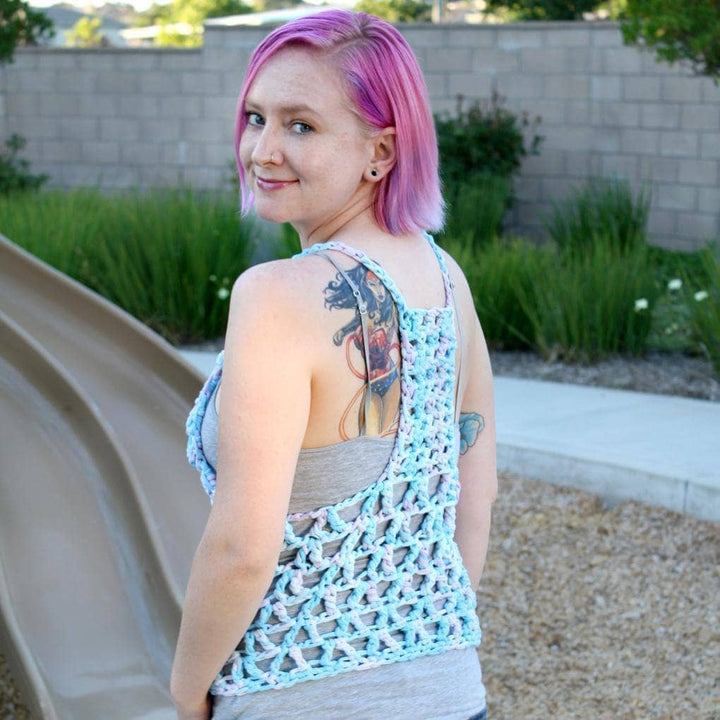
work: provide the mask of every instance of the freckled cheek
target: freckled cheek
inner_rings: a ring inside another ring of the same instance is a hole
[[[248,136],[247,131],[240,138],[239,152],[240,160],[243,167],[246,171],[249,169],[252,163],[252,156],[255,144]]]

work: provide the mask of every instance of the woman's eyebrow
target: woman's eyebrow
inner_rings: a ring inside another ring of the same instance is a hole
[[[302,114],[306,114],[310,113],[318,117],[318,113],[313,108],[306,104],[302,103],[295,103],[297,104],[285,105],[281,105],[274,108],[279,113],[287,115]],[[250,98],[246,98],[245,103],[246,108],[261,110],[262,106]]]
[[[279,109],[283,112],[287,114],[306,114],[304,113],[318,114],[310,106],[302,103],[293,105],[283,106]]]

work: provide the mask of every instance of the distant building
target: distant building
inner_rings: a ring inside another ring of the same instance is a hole
[[[249,26],[278,25],[294,19],[317,13],[340,5],[322,5],[302,3],[293,7],[261,12],[257,12],[207,19],[204,24],[210,26]],[[185,23],[164,24],[137,28],[131,27],[120,31],[125,43],[132,46],[152,46],[162,31],[180,35],[192,35],[197,31],[193,26]]]
[[[125,45],[135,47],[154,46],[158,37],[163,32],[170,33],[177,35],[192,36],[197,32],[197,28],[191,24],[185,23],[170,23],[163,25],[155,25],[140,27],[129,27],[119,31],[122,37]]]
[[[62,47],[67,45],[66,33],[74,28],[77,22],[83,18],[100,18],[102,22],[99,31],[107,40],[108,46],[126,46],[127,42],[122,36],[121,31],[127,28],[128,24],[113,18],[106,17],[100,13],[85,12],[79,9],[60,4],[41,9],[43,13],[53,22],[55,34],[52,38],[43,40],[42,45],[54,47]]]
[[[218,26],[255,26],[283,24],[292,20],[321,12],[330,9],[347,8],[347,4],[322,5],[301,3],[301,4],[288,8],[208,19],[204,24]]]

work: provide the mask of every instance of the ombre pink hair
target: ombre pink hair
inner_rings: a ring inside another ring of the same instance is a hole
[[[373,207],[375,220],[383,229],[395,235],[421,230],[437,230],[442,227],[444,214],[438,169],[437,140],[425,82],[412,50],[400,33],[390,24],[371,15],[344,10],[329,10],[287,23],[271,32],[255,50],[250,60],[239,98],[235,129],[235,152],[240,181],[243,214],[252,207],[253,197],[247,184],[239,153],[240,139],[246,127],[245,100],[249,89],[262,65],[280,50],[289,46],[306,46],[332,57],[344,81],[355,109],[371,131],[393,126],[396,131],[396,165],[378,184]]]

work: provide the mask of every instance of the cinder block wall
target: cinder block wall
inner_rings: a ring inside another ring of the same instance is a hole
[[[612,23],[528,23],[501,26],[405,25],[399,27],[415,51],[425,72],[434,111],[453,110],[459,93],[469,102],[499,92],[511,108],[543,117],[538,131],[545,136],[540,155],[526,159],[517,183],[518,204],[511,218],[514,232],[542,236],[542,215],[584,179],[595,176],[620,177],[651,185],[653,201],[649,227],[654,243],[679,249],[694,249],[720,234],[720,90],[710,79],[692,76],[687,70],[656,63],[653,54],[623,46],[618,26]],[[265,35],[266,29],[207,26],[204,47],[199,50],[19,50],[15,63],[0,70],[0,132],[17,132],[28,138],[27,156],[35,170],[49,173],[55,186],[100,185],[107,188],[143,187],[189,183],[199,187],[215,187],[226,182],[232,157],[232,135],[236,98],[250,52]]]

